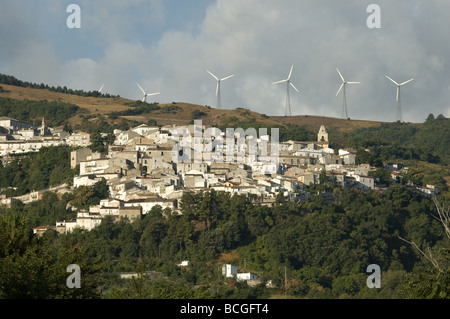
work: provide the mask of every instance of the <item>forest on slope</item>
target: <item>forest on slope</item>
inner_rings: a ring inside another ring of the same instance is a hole
[[[437,215],[433,201],[415,190],[397,185],[391,186],[383,192],[373,191],[366,193],[348,188],[334,187],[332,201],[324,199],[320,194],[312,196],[311,200],[297,203],[289,202],[281,194],[273,206],[264,206],[248,196],[217,192],[186,194],[181,201],[181,215],[156,207],[141,220],[130,224],[124,221],[114,222],[107,217],[97,228],[90,231],[79,229],[67,234],[58,234],[48,230],[41,239],[32,235],[31,228],[44,222],[48,224],[73,217],[73,213],[66,210],[68,204],[83,205],[77,200],[106,188],[95,185],[60,198],[48,192],[41,201],[26,205],[16,202],[10,208],[0,209],[0,298],[56,298],[76,293],[88,298],[267,298],[285,293],[296,298],[450,298],[449,240],[442,226],[433,216]],[[241,270],[252,271],[265,281],[255,288],[233,280],[225,281],[218,270],[224,262],[238,265]],[[71,262],[80,265],[89,283],[84,291],[68,292],[61,275]],[[378,264],[382,271],[382,289],[368,289],[366,267],[371,264]],[[142,276],[129,281],[120,280],[118,274],[122,272],[141,272],[156,271],[162,276],[157,280]],[[440,268],[436,269],[416,248],[405,240],[416,243],[423,251],[430,251],[439,262]],[[177,266],[183,260],[191,260],[191,266],[183,269]],[[276,288],[266,288],[263,283],[271,279]],[[287,272],[287,284],[283,285],[285,268]],[[89,204],[97,204],[103,194]]]

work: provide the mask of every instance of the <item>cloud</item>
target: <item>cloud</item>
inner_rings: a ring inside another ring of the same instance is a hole
[[[450,93],[449,66],[447,61],[450,51],[446,33],[450,26],[446,14],[450,9],[450,5],[441,1],[377,1],[381,8],[381,29],[369,29],[365,23],[369,14],[365,10],[372,1],[254,0],[217,0],[209,5],[207,0],[192,2],[198,9],[182,7],[174,1],[151,1],[138,0],[126,1],[80,1],[83,12],[82,29],[77,32],[55,29],[52,38],[46,41],[39,34],[49,29],[48,25],[33,28],[28,24],[21,24],[10,34],[0,33],[0,43],[11,42],[11,46],[1,46],[0,56],[9,62],[0,67],[23,79],[94,90],[104,82],[106,92],[140,100],[141,94],[134,82],[138,82],[149,91],[160,92],[159,102],[183,101],[205,105],[216,106],[215,80],[206,72],[207,68],[219,76],[236,75],[222,84],[222,104],[227,108],[244,107],[270,115],[285,115],[285,86],[271,83],[286,78],[291,65],[295,65],[292,80],[301,93],[291,90],[292,113],[341,117],[342,96],[335,96],[340,84],[337,66],[348,81],[361,81],[360,85],[349,86],[347,92],[349,114],[351,118],[388,121],[395,120],[396,111],[395,86],[385,78],[386,74],[401,82],[415,76],[415,81],[402,88],[404,118],[408,121],[423,121],[429,113],[448,113]],[[30,17],[20,9],[22,1],[17,5],[7,0],[6,13],[13,18],[25,21]],[[53,9],[48,14],[52,18],[48,23],[58,23],[66,17],[53,18],[57,10]],[[190,20],[198,10],[204,10],[201,20]],[[0,18],[0,27],[8,22]]]

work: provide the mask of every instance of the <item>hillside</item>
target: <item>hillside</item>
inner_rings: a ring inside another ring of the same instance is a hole
[[[0,94],[0,98],[8,98],[18,100],[22,100],[41,101],[45,100],[73,104],[78,106],[82,109],[85,109],[85,112],[89,114],[107,114],[113,111],[122,111],[128,108],[125,104],[130,102],[130,100],[119,98],[106,98],[86,97],[55,92],[45,89],[39,89],[9,85],[5,84],[1,84],[3,90]],[[77,115],[70,119],[69,123],[73,125],[81,123],[79,115]]]
[[[323,125],[328,128],[333,128],[340,132],[349,132],[360,128],[377,127],[382,123],[377,121],[357,120],[348,120],[337,118],[328,117],[322,116],[316,116],[304,115],[302,116],[292,116],[288,117],[280,116],[271,116],[270,119],[285,124],[304,126],[312,129],[317,130]]]
[[[0,84],[0,116],[16,116],[22,120],[37,121],[44,115],[47,121],[92,133],[93,147],[110,145],[114,139],[100,137],[99,131],[111,133],[117,123],[126,129],[139,123],[187,124],[197,117],[207,124],[222,127],[280,127],[280,140],[316,140],[318,127],[323,124],[329,129],[331,148],[354,147],[357,151],[355,162],[376,167],[368,175],[378,179],[380,188],[367,191],[335,183],[324,170],[319,177],[319,184],[311,184],[289,190],[287,198],[280,180],[271,205],[262,192],[259,201],[256,194],[216,191],[184,192],[178,203],[179,212],[156,205],[129,224],[124,217],[115,221],[111,216],[105,216],[100,224],[88,231],[77,229],[67,232],[53,226],[59,221],[71,221],[78,211],[101,204],[100,200],[112,197],[105,179],[91,186],[83,185],[61,195],[46,191],[39,200],[28,204],[13,200],[10,206],[0,206],[0,298],[12,298],[197,299],[228,299],[283,298],[333,299],[356,298],[415,298],[424,296],[449,297],[448,260],[437,252],[449,246],[445,231],[434,217],[435,212],[432,200],[406,183],[437,186],[442,192],[438,199],[450,199],[447,184],[450,179],[450,120],[440,115],[436,119],[431,114],[423,124],[386,123],[340,119],[316,116],[272,117],[245,109],[223,110],[186,103],[151,104],[115,97],[79,95],[41,88]],[[44,148],[38,152],[23,156],[14,156],[9,163],[0,164],[0,192],[6,196],[17,196],[63,183],[70,183],[81,170],[69,168],[72,148],[65,146]],[[258,285],[254,287],[241,281],[223,278],[219,268],[225,263],[236,265],[239,272],[251,272],[261,278],[262,283],[269,281],[273,286]],[[67,289],[67,265],[75,263],[83,269],[83,285],[81,289]],[[383,288],[371,290],[367,283],[367,265],[378,265],[383,272]],[[391,161],[402,161],[409,169],[396,184],[389,185],[391,176],[385,164]],[[438,258],[441,269],[427,269],[427,256],[423,257],[403,238],[414,241]],[[128,281],[119,278],[124,273],[138,272],[143,274]],[[159,184],[162,178],[150,171],[148,180]],[[30,230],[37,226],[42,236],[38,241]],[[133,188],[128,194],[133,199],[141,199]],[[188,267],[177,266],[184,260],[190,261]],[[294,193],[303,199],[292,200]],[[125,178],[135,179],[133,173]]]
[[[157,104],[161,108],[146,114],[120,116],[111,121],[117,123],[121,118],[139,122],[146,123],[150,120],[155,120],[159,126],[172,124],[183,125],[189,124],[193,118],[192,112],[198,112],[201,116],[195,117],[202,120],[204,125],[212,125],[220,127],[231,127],[241,124],[247,127],[251,124],[261,127],[267,127],[293,125],[299,125],[317,131],[322,124],[332,130],[343,132],[353,131],[354,129],[379,126],[382,122],[355,120],[345,120],[336,118],[304,115],[287,117],[279,116],[270,116],[242,108],[232,109],[217,109],[205,106],[180,102],[174,102],[165,104]],[[137,101],[118,97],[89,97],[57,92],[46,89],[16,86],[7,84],[1,84],[3,90],[0,94],[0,98],[8,98],[16,100],[47,101],[52,101],[77,105],[81,109],[75,116],[71,117],[68,122],[71,126],[81,125],[83,118],[88,118],[93,121],[100,116],[106,116],[113,112],[122,112],[133,108],[129,105]]]

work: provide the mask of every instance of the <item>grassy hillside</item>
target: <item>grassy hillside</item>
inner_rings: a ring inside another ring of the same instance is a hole
[[[298,125],[307,127],[313,129],[314,131],[318,131],[321,125],[325,125],[326,128],[330,128],[340,132],[349,132],[361,128],[377,127],[381,125],[381,122],[374,121],[358,120],[348,120],[337,118],[318,116],[303,115],[301,116],[292,116],[288,117],[280,116],[271,116],[270,119],[280,123],[294,125]]]
[[[58,92],[54,92],[47,89],[38,89],[26,87],[21,87],[5,84],[1,84],[4,92],[0,92],[0,97],[18,100],[45,101],[53,101],[75,105],[77,105],[82,111],[70,118],[69,123],[73,125],[81,123],[79,115],[84,113],[93,115],[100,114],[107,114],[114,111],[122,111],[128,108],[126,105],[130,100],[119,98],[108,98],[88,97],[66,94]]]
[[[220,127],[236,127],[235,125],[247,126],[251,124],[257,127],[266,127],[300,125],[317,132],[322,123],[330,130],[334,129],[341,132],[347,132],[359,128],[380,126],[380,122],[349,120],[316,116],[294,116],[290,117],[274,116],[269,116],[246,109],[241,108],[233,109],[217,109],[205,106],[180,102],[173,102],[165,104],[158,104],[159,109],[146,114],[117,116],[113,122],[120,123],[122,118],[141,123],[146,123],[150,120],[155,120],[158,125],[168,125],[172,124],[183,125],[189,124],[193,119],[193,112],[202,115],[195,117],[202,120],[204,125],[212,125]],[[52,91],[53,90],[18,86],[6,84],[0,84],[4,91],[0,91],[0,97],[18,100],[45,101],[54,101],[78,106],[80,110],[68,120],[70,125],[75,126],[81,124],[83,119],[87,117],[92,121],[99,117],[108,115],[115,112],[122,112],[133,108],[129,105],[137,101],[116,97],[107,98],[75,95]]]

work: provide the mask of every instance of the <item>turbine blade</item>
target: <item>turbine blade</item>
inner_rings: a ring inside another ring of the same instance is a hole
[[[343,82],[340,87],[336,95],[337,96],[339,94],[343,87],[345,83]]]
[[[98,90],[98,91],[100,94],[104,86],[104,84],[102,84],[101,88]]]
[[[208,73],[212,76],[218,81],[220,80],[214,75],[214,74],[207,70]]]
[[[221,79],[221,81],[222,81],[226,80],[234,76],[235,75],[231,75],[229,76]]]
[[[220,82],[218,80],[216,88],[216,96],[218,96],[219,86],[220,86]]]
[[[394,83],[394,84],[399,85],[399,84],[388,76],[386,74],[386,77]]]
[[[401,86],[397,86],[397,92],[396,101],[398,102],[399,101],[400,87]]]
[[[360,84],[360,82],[346,82],[349,84]]]
[[[272,84],[277,84],[289,81],[287,80],[282,80],[280,81],[275,82]]]
[[[293,66],[292,64],[289,75],[287,79],[288,81],[290,79],[293,71]]]
[[[290,84],[298,93],[299,91],[291,82]]]
[[[158,95],[161,93],[157,92],[159,93],[155,93],[147,94],[147,96],[151,96]]]
[[[146,94],[144,90],[142,88],[138,83],[136,83],[137,85],[143,93],[144,94]]]
[[[413,78],[409,80],[398,85],[400,85],[401,86],[410,82],[414,80],[414,78]]]
[[[337,71],[341,78],[344,83],[345,81],[345,80],[341,73],[340,72],[338,68],[336,68]]]

